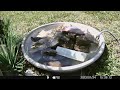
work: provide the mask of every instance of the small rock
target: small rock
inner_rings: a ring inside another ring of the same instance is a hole
[[[55,67],[61,67],[62,66],[60,62],[58,61],[52,61],[48,62],[48,65]]]
[[[51,49],[56,49],[56,48],[58,45],[59,44],[57,39],[51,39],[48,43],[48,44]]]
[[[45,37],[47,36],[52,37],[51,33],[52,35],[52,30],[47,31],[43,30],[40,32],[39,33],[37,36],[38,37],[42,37],[40,38]]]
[[[27,69],[25,73],[25,76],[38,76],[38,75],[34,73],[31,69]]]

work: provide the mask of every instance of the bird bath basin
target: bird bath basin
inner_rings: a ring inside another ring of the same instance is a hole
[[[38,35],[39,33],[44,31],[45,32],[49,32],[45,34],[47,35],[46,36],[56,28],[60,26],[60,25],[67,24],[77,27],[83,32],[85,33],[90,32],[88,33],[95,37],[98,35],[99,35],[100,32],[94,28],[83,24],[71,22],[53,22],[55,23],[51,23],[40,26],[36,28],[29,32],[23,40],[22,45],[22,51],[26,60],[32,64],[36,67],[42,69],[50,71],[59,72],[65,72],[72,71],[76,70],[81,69],[93,63],[101,56],[104,51],[105,47],[105,43],[103,35],[100,35],[98,42],[98,46],[94,46],[94,45],[90,47],[90,52],[87,56],[84,62],[82,62],[72,59],[59,55],[56,55],[54,58],[53,56],[45,57],[42,55],[40,50],[34,51],[32,54],[30,51],[32,43],[33,45],[33,40],[32,42],[31,37],[34,37]],[[51,60],[55,60],[53,61],[57,60],[63,65],[59,67],[55,66],[51,66],[44,63],[49,61]],[[42,34],[41,35],[42,37]]]

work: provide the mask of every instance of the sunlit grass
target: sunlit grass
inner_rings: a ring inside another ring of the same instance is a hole
[[[34,28],[43,24],[49,23],[52,22],[64,21],[77,22],[92,26],[100,31],[107,29],[111,32],[116,36],[116,38],[120,39],[120,12],[118,11],[81,11],[5,11],[1,11],[0,13],[0,17],[3,18],[9,18],[14,29],[14,31],[16,35],[21,35],[19,36],[24,37],[25,33],[26,33]],[[118,57],[118,55],[117,51],[119,51],[117,43],[114,41],[113,43],[114,38],[108,34],[106,32],[104,35],[106,41],[106,45],[108,50],[105,53],[102,58],[97,61],[93,64],[89,66],[82,70],[83,74],[88,75],[120,75],[120,57]],[[79,75],[81,75],[81,70],[76,73]]]
[[[19,56],[19,50],[20,44],[21,42],[20,43],[21,38],[17,35],[15,34],[14,33],[10,24],[10,23],[9,19],[3,20],[4,24],[3,25],[3,29],[1,29],[1,31],[3,30],[3,36],[1,40],[0,41],[0,67],[3,73],[5,72],[8,73],[6,72],[11,73],[17,73],[22,72],[23,68],[23,63],[24,61],[23,56]]]

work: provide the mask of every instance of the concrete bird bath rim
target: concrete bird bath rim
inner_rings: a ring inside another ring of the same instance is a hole
[[[52,22],[54,23],[50,23],[42,25],[34,29],[27,34],[23,39],[21,47],[22,47],[22,51],[24,55],[24,56],[28,62],[29,62],[36,67],[42,69],[55,72],[67,72],[76,70],[81,69],[88,66],[93,63],[97,60],[98,60],[100,56],[101,56],[104,51],[105,47],[105,41],[103,35],[100,35],[99,40],[99,47],[97,51],[96,49],[96,51],[92,57],[93,58],[91,58],[88,60],[82,63],[70,66],[62,67],[55,67],[42,64],[32,58],[31,57],[28,53],[27,50],[27,48],[30,48],[30,43],[31,45],[30,38],[31,36],[35,36],[36,34],[37,33],[44,29],[47,30],[47,29],[51,29],[58,26],[62,24],[70,24],[80,28],[80,29],[84,31],[88,30],[95,38],[98,34],[99,35],[100,32],[96,29],[90,26],[78,23],[70,22]]]

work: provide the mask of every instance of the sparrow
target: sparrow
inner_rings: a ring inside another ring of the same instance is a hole
[[[31,37],[31,40],[34,42],[36,42],[40,40],[41,39],[43,38],[39,37]]]

